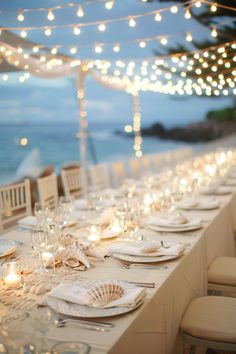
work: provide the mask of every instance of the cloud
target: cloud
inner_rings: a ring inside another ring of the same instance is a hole
[[[111,102],[105,101],[105,100],[87,99],[86,102],[86,107],[88,110],[95,111],[97,115],[100,115],[105,118],[111,117],[114,113],[114,107]]]

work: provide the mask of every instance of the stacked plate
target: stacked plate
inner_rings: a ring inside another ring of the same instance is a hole
[[[232,191],[230,190],[232,189],[227,186],[207,186],[209,187],[205,187],[200,190],[200,193],[204,195],[224,195],[231,194]]]
[[[142,304],[146,295],[146,290],[129,283],[120,281],[114,281],[89,280],[76,283],[68,284],[61,284],[52,290],[46,300],[49,307],[61,314],[76,317],[90,318],[103,317],[118,315],[134,310]]]
[[[152,263],[161,262],[177,258],[184,254],[185,247],[181,244],[175,244],[169,247],[164,248],[159,242],[155,241],[138,241],[130,243],[125,242],[115,243],[110,246],[110,251],[112,256],[123,261],[129,262],[142,263]]]
[[[16,250],[17,246],[17,245],[14,241],[6,239],[0,239],[0,258],[3,257],[7,256],[14,252]]]
[[[181,202],[177,203],[177,207],[184,210],[210,210],[215,209],[219,207],[219,201],[214,198],[210,198],[198,196],[199,197],[192,197],[183,199]]]
[[[187,218],[183,216],[170,215],[160,214],[162,213],[157,213],[147,220],[147,224],[148,228],[155,231],[174,232],[178,232],[191,231],[199,229],[202,227],[202,223],[200,219]]]

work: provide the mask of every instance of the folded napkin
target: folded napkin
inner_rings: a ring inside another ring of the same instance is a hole
[[[59,285],[55,288],[47,295],[77,304],[83,305],[87,305],[86,302],[86,294],[90,287],[86,286],[86,283],[78,282],[79,283],[67,284],[63,284],[63,283]],[[138,287],[132,284],[120,282],[118,283],[123,287],[124,291],[123,296],[118,299],[114,300],[102,307],[103,308],[119,307],[121,306],[130,307],[134,307],[140,300],[144,298],[146,294],[146,290]],[[109,283],[108,281],[103,283]],[[96,283],[101,284],[102,283]]]
[[[168,215],[167,216],[159,214],[156,214],[147,220],[147,224],[151,226],[168,227],[168,228],[181,229],[201,225],[201,220],[199,219],[188,219],[182,216],[178,216]]]
[[[101,226],[108,226],[112,221],[115,216],[115,210],[113,208],[109,208],[109,209],[103,211],[97,218],[93,220],[93,224],[94,223]]]
[[[207,199],[206,197],[202,199],[203,198],[198,198],[195,197],[191,198],[187,198],[182,200],[181,202],[177,203],[177,207],[184,209],[213,209],[219,207],[219,201],[215,200],[217,199],[209,198]]]
[[[201,189],[200,188],[200,193],[207,195],[215,194],[216,195],[222,195],[229,194],[231,193],[231,189],[229,187],[213,186],[207,186],[209,187],[205,187]]]
[[[74,205],[75,209],[83,210],[87,210],[88,208],[88,200],[84,199],[78,199],[74,201]]]
[[[19,227],[26,229],[31,229],[35,227],[36,227],[37,223],[37,218],[34,216],[27,216],[23,218],[19,220],[18,219],[18,223]]]
[[[156,241],[150,242],[152,241],[140,241],[132,243],[123,242],[112,244],[109,249],[111,253],[115,253],[131,255],[135,256],[152,257],[156,257],[170,255],[177,256],[184,252],[185,247],[183,245],[179,244],[174,245],[168,248],[165,248],[161,247],[160,243]]]

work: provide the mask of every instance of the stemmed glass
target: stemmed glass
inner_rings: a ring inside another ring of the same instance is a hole
[[[46,250],[47,244],[47,234],[44,229],[33,229],[31,232],[31,244],[33,249],[38,255],[40,262],[40,268],[35,271],[40,272],[45,272],[46,270],[45,265],[44,267],[45,261],[45,259],[43,259],[43,254]]]
[[[36,216],[37,220],[37,226],[39,227],[43,227],[43,224],[45,220],[45,213],[41,205],[41,203],[37,202],[35,202],[34,207],[34,215]]]

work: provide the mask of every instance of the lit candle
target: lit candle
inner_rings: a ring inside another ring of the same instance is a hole
[[[21,284],[21,276],[17,275],[19,274],[13,273],[11,273],[7,275],[4,279],[4,281],[7,286],[7,287],[12,288],[16,288],[20,286]]]
[[[43,262],[47,263],[51,260],[53,256],[51,252],[45,251],[41,253],[41,257]]]
[[[10,263],[5,263],[3,266],[3,278],[5,285],[9,288],[18,288],[22,283],[22,279],[21,275],[20,270],[16,262],[8,262]]]
[[[97,226],[93,225],[92,225],[89,230],[89,233],[87,239],[88,237],[88,241],[94,242],[98,242],[100,240],[100,236],[99,229]]]
[[[115,218],[113,221],[113,222],[111,226],[110,230],[115,233],[121,233],[122,231],[122,230],[119,220]]]

